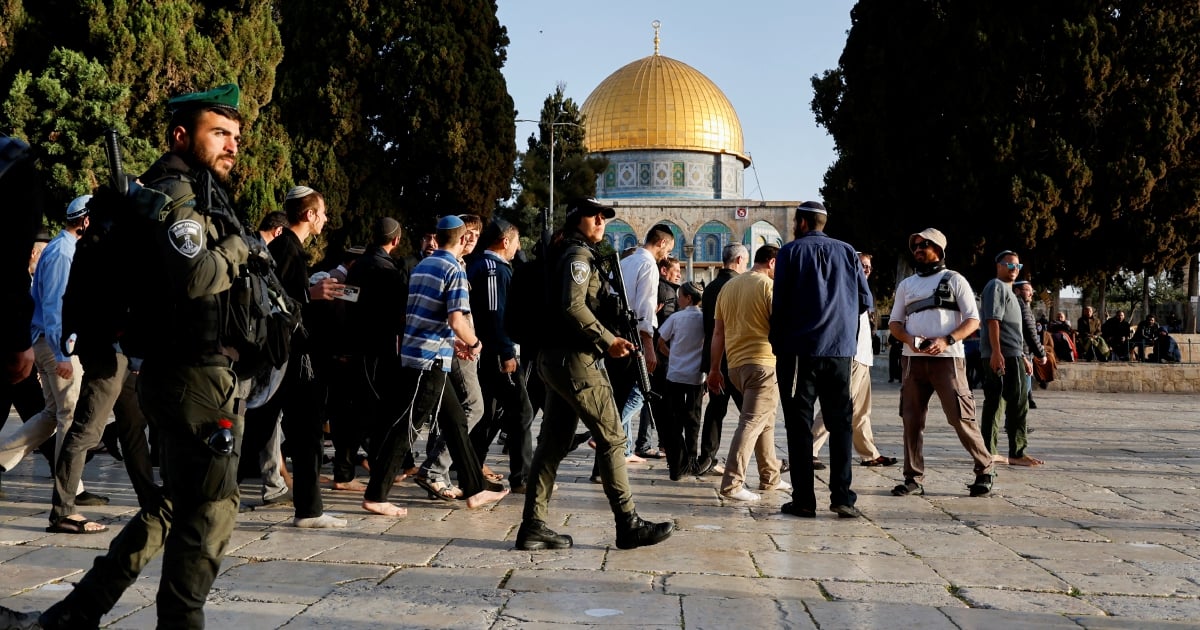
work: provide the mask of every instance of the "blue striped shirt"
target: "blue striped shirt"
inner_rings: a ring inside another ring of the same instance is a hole
[[[465,315],[470,313],[469,294],[466,276],[455,257],[448,251],[439,249],[424,259],[414,268],[410,278],[405,328],[401,352],[402,366],[425,370],[433,369],[435,360],[440,359],[442,370],[449,373],[454,352],[453,347],[455,336],[448,323],[449,314],[458,311]]]

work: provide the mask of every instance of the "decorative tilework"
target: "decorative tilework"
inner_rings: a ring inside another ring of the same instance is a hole
[[[659,187],[665,187],[670,186],[671,180],[671,164],[668,162],[654,162],[654,186]]]
[[[672,182],[675,187],[682,187],[685,185],[684,164],[683,162],[674,162],[672,165]]]
[[[647,187],[651,185],[652,178],[651,167],[651,163],[638,163],[638,186]]]
[[[636,166],[638,166],[634,163],[619,163],[618,168],[619,173],[618,180],[618,187],[623,188],[629,188],[637,186]]]
[[[604,188],[612,188],[616,186],[617,174],[616,164],[610,163],[604,173]]]

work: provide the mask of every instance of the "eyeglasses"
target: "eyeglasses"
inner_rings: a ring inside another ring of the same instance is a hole
[[[920,242],[913,245],[911,250],[915,252],[919,250],[928,248],[934,245],[933,241],[925,240]]]
[[[1009,270],[1019,270],[1023,268],[1023,264],[1017,263],[1008,262],[1006,263],[999,263],[1004,266]]]

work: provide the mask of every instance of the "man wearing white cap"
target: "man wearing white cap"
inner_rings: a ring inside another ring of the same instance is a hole
[[[963,276],[947,269],[944,260],[947,240],[940,230],[930,228],[909,236],[908,244],[914,258],[916,273],[901,281],[897,288],[889,324],[891,335],[905,344],[902,360],[901,414],[903,419],[905,455],[904,482],[891,490],[894,496],[924,495],[922,482],[924,476],[923,437],[929,398],[936,391],[949,423],[974,461],[975,480],[969,487],[971,496],[985,496],[990,493],[994,475],[991,455],[983,440],[976,418],[973,394],[966,378],[965,354],[961,341],[979,328],[980,318],[973,291]]]
[[[281,427],[293,462],[293,478],[294,526],[310,528],[345,527],[347,521],[324,513],[318,475],[323,455],[323,389],[319,384],[324,375],[307,355],[314,329],[294,334],[284,379],[273,397],[265,404],[247,413],[246,446],[258,453],[282,413]],[[342,284],[328,277],[310,285],[307,258],[303,248],[305,242],[321,233],[328,220],[323,195],[307,186],[294,186],[286,195],[282,206],[290,225],[267,246],[276,264],[276,274],[290,297],[305,305],[303,312],[306,324],[310,323],[310,302],[333,299],[342,293]],[[263,497],[266,504],[286,504],[286,494],[280,497]],[[307,382],[301,374],[307,370]]]
[[[27,454],[57,432],[55,451],[57,456],[71,423],[79,396],[82,373],[78,358],[67,354],[62,331],[62,302],[78,240],[89,224],[87,203],[92,197],[86,194],[72,201],[66,211],[66,225],[43,251],[33,277],[30,293],[35,303],[31,331],[36,367],[39,373],[46,404],[45,408],[0,445],[0,471],[12,469]],[[108,499],[84,491],[80,481],[74,503],[81,505],[102,505],[108,503]],[[103,530],[102,525],[88,524],[92,529]]]

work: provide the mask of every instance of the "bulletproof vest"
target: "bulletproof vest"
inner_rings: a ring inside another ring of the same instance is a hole
[[[930,297],[907,304],[905,308],[906,316],[926,310],[938,308],[955,311],[959,311],[960,307],[949,283],[956,272],[947,269],[942,275],[934,292]]]
[[[168,279],[162,271],[162,265],[158,265],[160,286],[170,286],[169,290],[161,293],[167,301],[162,311],[154,314],[155,322],[144,321],[143,325],[152,330],[156,341],[148,347],[147,354],[168,353],[169,358],[185,361],[218,354],[222,346],[221,334],[229,298],[229,291],[188,299],[184,286],[171,286],[167,283],[179,283],[181,279]],[[211,247],[219,239],[230,234],[242,234],[242,228],[232,212],[228,198],[211,180],[211,176],[204,171],[198,180],[185,173],[172,172],[151,182],[149,186],[166,194],[174,200],[174,207],[192,207],[210,220],[212,228],[205,235],[207,247]]]
[[[599,321],[609,328],[616,315],[615,300],[611,299],[606,272],[598,265],[596,251],[581,241],[568,239],[552,250],[551,272],[547,277],[546,302],[550,325],[543,335],[544,347],[589,352],[595,350],[579,334],[562,307],[563,301],[562,291],[566,285],[564,274],[574,273],[564,262],[566,255],[574,249],[581,248],[586,251],[589,268],[586,282],[579,286],[586,292],[585,303]]]

